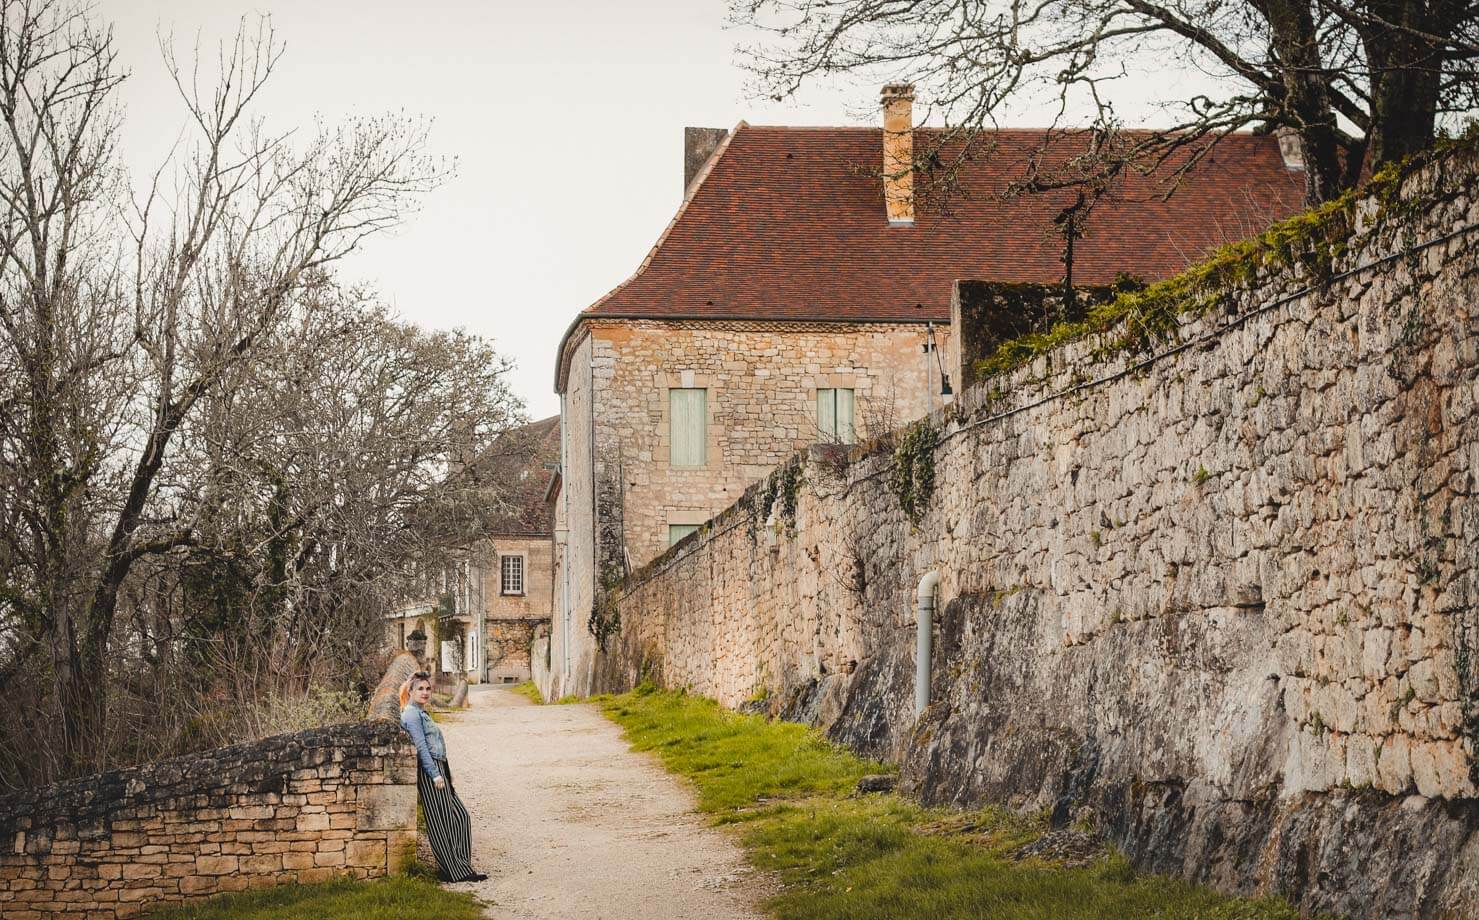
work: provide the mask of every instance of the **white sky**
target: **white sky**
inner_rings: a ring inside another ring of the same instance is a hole
[[[315,114],[329,121],[401,110],[434,118],[430,153],[457,158],[457,175],[423,201],[422,210],[394,234],[373,239],[339,269],[348,279],[369,281],[405,316],[429,327],[461,327],[494,340],[497,348],[517,361],[513,385],[535,419],[558,412],[552,385],[555,346],[574,315],[630,275],[673,214],[681,199],[683,126],[729,127],[742,118],[754,124],[872,124],[876,90],[855,86],[820,90],[782,107],[745,97],[743,72],[734,64],[735,33],[723,29],[725,0],[426,0],[416,3],[363,0],[98,0],[96,15],[113,22],[122,66],[133,73],[121,92],[128,111],[123,154],[138,177],[159,164],[184,126],[184,112],[159,56],[156,34],[172,30],[181,59],[188,60],[198,32],[209,65],[217,42],[233,37],[239,18],[267,12],[287,52],[256,109],[274,130],[311,126]]]

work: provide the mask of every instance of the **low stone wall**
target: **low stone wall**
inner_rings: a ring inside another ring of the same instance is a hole
[[[843,464],[815,453],[798,472],[779,473],[630,579],[617,596],[621,627],[596,669],[598,689],[624,690],[645,676],[735,705],[764,696],[778,714],[820,725],[836,740],[900,764],[904,786],[931,803],[1000,803],[1093,822],[1142,866],[1241,892],[1281,892],[1307,910],[1364,916],[1479,916],[1479,667],[1479,242],[1474,155],[1464,153],[1425,167],[1395,196],[1361,204],[1359,229],[1323,284],[1300,272],[1267,268],[1222,311],[1182,326],[1177,349],[1103,357],[1098,339],[1073,344],[965,393],[960,405],[934,417],[933,495],[912,521],[892,488],[896,465],[886,452]],[[930,707],[914,713],[914,585],[931,568],[941,573]]]
[[[9,920],[124,918],[171,903],[234,890],[322,880],[337,875],[371,878],[399,871],[415,844],[416,768],[414,748],[397,723],[375,719],[269,738],[33,789],[0,798],[0,915]]]

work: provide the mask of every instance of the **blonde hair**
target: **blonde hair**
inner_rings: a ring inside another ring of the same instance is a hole
[[[401,708],[404,709],[408,704],[410,700],[410,696],[415,686],[418,681],[424,681],[430,684],[430,676],[424,672],[417,671],[399,687],[399,700]]]

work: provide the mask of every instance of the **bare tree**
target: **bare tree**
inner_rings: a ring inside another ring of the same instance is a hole
[[[424,130],[401,119],[366,120],[320,133],[299,149],[251,116],[249,107],[282,54],[265,20],[225,45],[208,80],[168,59],[192,123],[192,139],[173,172],[164,168],[135,200],[113,154],[124,121],[113,97],[120,80],[110,31],[92,21],[86,9],[53,0],[0,0],[0,112],[5,144],[0,150],[0,366],[7,370],[0,421],[0,578],[0,688],[42,655],[60,730],[52,776],[105,767],[112,644],[122,589],[140,562],[199,544],[205,504],[182,502],[168,471],[177,440],[214,388],[262,356],[263,344],[313,278],[369,235],[400,220],[414,195],[435,185],[442,170],[421,153]]]
[[[972,154],[971,144],[1011,103],[1045,102],[1056,106],[1055,129],[1080,106],[1092,112],[1087,145],[1077,137],[1071,156],[1057,158],[1057,171],[1034,170],[1025,184],[1046,188],[1101,180],[1125,168],[1148,169],[1171,163],[1171,179],[1196,165],[1217,138],[1240,128],[1288,129],[1297,135],[1305,164],[1309,202],[1325,201],[1354,184],[1363,172],[1431,146],[1443,115],[1473,112],[1479,83],[1479,7],[1464,0],[1020,0],[731,0],[731,20],[764,31],[766,40],[742,50],[764,93],[782,99],[812,80],[839,73],[916,82],[956,130],[939,135],[939,144],[917,151],[916,168],[945,160],[957,164]],[[1225,91],[1215,95],[1169,96],[1177,121],[1164,130],[1133,134],[1122,131],[1110,97],[1113,83],[1136,70],[1153,73],[1169,61],[1221,76]]]
[[[171,590],[128,594],[121,606],[129,620],[118,646],[155,685],[170,685],[171,674],[197,677],[176,715],[190,716],[201,742],[248,736],[268,725],[260,713],[311,696],[315,688],[351,684],[383,642],[383,615],[394,607],[416,570],[459,551],[479,533],[474,516],[504,512],[503,489],[458,473],[458,456],[485,444],[522,418],[520,405],[504,383],[509,364],[479,340],[460,333],[428,333],[393,319],[361,294],[321,281],[260,342],[265,360],[240,364],[202,397],[200,411],[183,427],[167,493],[171,518],[194,520],[194,542],[152,560],[150,571]]]

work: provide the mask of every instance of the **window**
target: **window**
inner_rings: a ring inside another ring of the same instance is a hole
[[[524,557],[519,555],[505,555],[500,557],[501,595],[524,595]]]
[[[670,393],[670,429],[671,439],[670,462],[673,467],[703,467],[706,463],[706,400],[707,390],[703,388],[671,388]]]
[[[850,444],[855,443],[854,408],[854,390],[838,388],[818,388],[817,393],[817,419],[819,440],[823,442]]]
[[[700,525],[694,524],[671,524],[668,528],[668,545],[672,546],[690,534],[699,531]]]

